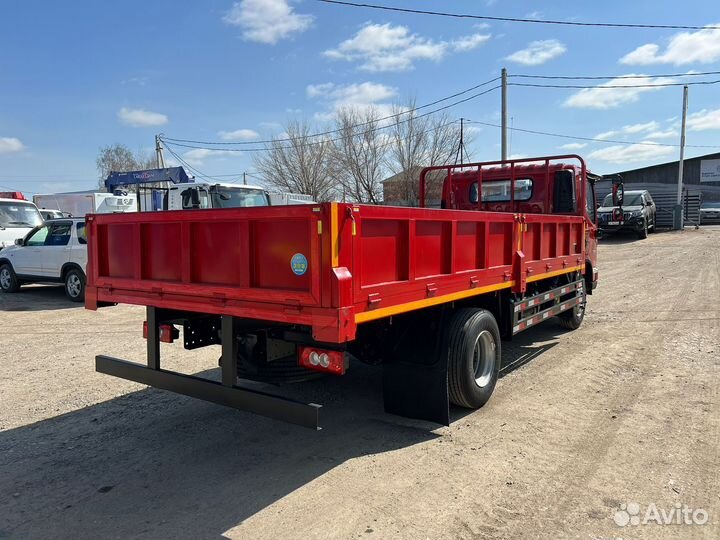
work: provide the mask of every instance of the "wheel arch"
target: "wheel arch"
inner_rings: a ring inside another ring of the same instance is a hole
[[[73,269],[76,269],[83,273],[81,274],[85,277],[85,272],[82,267],[78,264],[73,262],[67,262],[62,266],[61,271],[61,278],[64,280],[68,272]]]

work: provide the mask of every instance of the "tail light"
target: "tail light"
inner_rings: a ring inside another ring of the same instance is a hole
[[[299,365],[312,370],[330,373],[338,375],[343,375],[347,369],[346,356],[343,351],[324,350],[312,347],[300,346],[298,349],[298,361]]]
[[[162,324],[158,326],[159,334],[159,341],[166,343],[173,343],[175,339],[179,338],[179,330],[170,324]],[[148,335],[148,325],[147,321],[143,321],[143,338],[147,339]]]

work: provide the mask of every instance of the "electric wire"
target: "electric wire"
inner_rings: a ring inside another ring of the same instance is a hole
[[[450,104],[435,109],[416,116],[411,116],[407,119],[399,120],[394,123],[376,127],[362,132],[352,134],[354,137],[390,128],[399,124],[407,123],[443,111],[460,104],[477,98],[499,89],[499,85],[482,92],[474,94]],[[271,141],[272,147],[250,148],[212,148],[163,140],[167,146],[169,145],[194,149],[214,150],[224,152],[261,152],[276,149],[289,149],[297,144],[292,145],[278,146],[276,142],[283,142],[286,140],[281,140]],[[327,144],[343,140],[344,137],[338,137],[333,139],[323,139],[319,141],[313,141],[300,144],[300,146],[310,146],[320,144]],[[299,137],[296,139],[286,139],[292,142],[303,140],[308,137]]]
[[[588,27],[617,28],[654,29],[713,30],[719,30],[719,26],[678,25],[637,23],[619,23],[568,21],[558,20],[492,16],[424,10],[365,3],[353,2],[342,0],[316,0],[324,3],[350,7],[364,8],[420,15],[427,15],[463,19],[468,19],[503,22],[526,23]]]
[[[571,76],[549,75],[515,74],[508,74],[508,78],[524,78],[539,79],[562,80],[590,80],[633,79],[673,78],[674,77],[694,77],[701,76],[720,75],[720,71],[711,71],[707,72],[695,72],[667,74],[645,75],[623,75],[601,76]]]
[[[577,140],[617,144],[632,145],[660,146],[665,147],[679,147],[679,144],[659,143],[647,141],[629,141],[589,137],[575,136],[564,134],[555,133],[536,130],[532,130],[514,127],[507,127],[508,130],[538,135],[548,136],[572,140]],[[502,128],[502,125],[466,119],[466,123],[477,124],[490,127]],[[685,148],[703,148],[716,149],[720,147],[716,145],[687,145],[686,143]]]
[[[160,137],[162,141],[213,145],[220,146],[262,144],[273,144],[279,142],[288,142],[308,138],[314,138],[330,135],[344,131],[343,128],[301,136],[294,138],[279,138],[266,140],[244,141],[205,141],[166,137],[162,134]],[[484,82],[426,104],[396,113],[367,122],[364,122],[350,126],[351,129],[389,120],[424,109],[455,98],[473,91],[498,81],[501,77],[496,77]],[[482,95],[482,93],[474,96],[475,97]]]

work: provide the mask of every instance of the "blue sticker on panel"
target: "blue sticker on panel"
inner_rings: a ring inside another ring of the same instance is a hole
[[[299,253],[295,253],[291,259],[291,268],[294,274],[301,276],[305,274],[308,267],[308,263],[307,259],[304,254]]]

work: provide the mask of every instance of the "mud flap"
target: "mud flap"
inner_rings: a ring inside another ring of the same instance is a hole
[[[438,361],[432,365],[425,365],[407,362],[388,363],[383,365],[383,392],[385,412],[401,416],[434,422],[446,426],[450,424],[449,413],[449,399],[447,375],[447,361]]]

